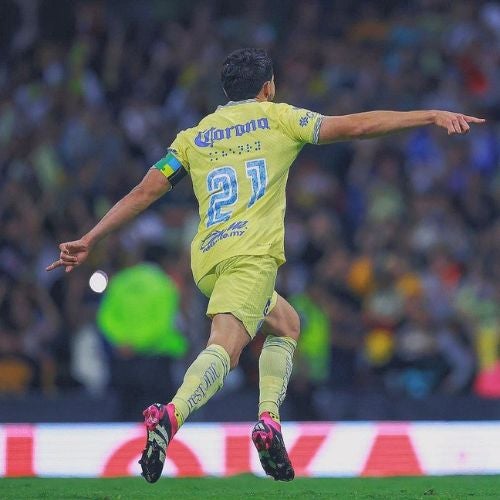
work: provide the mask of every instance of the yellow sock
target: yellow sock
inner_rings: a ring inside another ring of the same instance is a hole
[[[213,344],[202,351],[187,370],[182,384],[171,402],[175,405],[175,415],[180,427],[191,413],[205,404],[223,385],[224,380],[230,369],[230,357],[224,348],[219,345]]]
[[[273,419],[279,422],[279,408],[285,397],[289,379],[292,371],[293,355],[297,344],[295,340],[289,337],[280,337],[268,335],[265,341],[259,360],[259,385],[260,389],[259,406],[259,416],[264,412],[268,412]]]

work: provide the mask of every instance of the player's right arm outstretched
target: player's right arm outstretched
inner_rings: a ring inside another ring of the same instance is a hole
[[[105,236],[134,218],[165,193],[170,190],[171,184],[166,176],[156,168],[151,168],[139,184],[135,187],[124,197],[113,206],[94,228],[78,240],[59,244],[60,258],[48,266],[45,271],[50,271],[59,267],[65,267],[65,271],[69,272],[84,261],[95,244]]]
[[[484,119],[453,112],[436,110],[402,112],[394,111],[375,111],[339,116],[325,116],[322,121],[319,134],[319,145],[344,140],[369,138],[376,137],[412,128],[429,125],[434,125],[446,129],[449,135],[467,133],[470,128],[469,123],[479,124],[484,123]]]

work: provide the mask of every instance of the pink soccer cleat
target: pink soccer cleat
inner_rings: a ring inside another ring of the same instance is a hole
[[[261,464],[266,474],[280,481],[290,481],[294,479],[294,470],[287,453],[284,442],[282,437],[280,425],[270,417],[267,413],[263,413],[260,420],[255,425],[252,432],[252,440],[257,450]]]

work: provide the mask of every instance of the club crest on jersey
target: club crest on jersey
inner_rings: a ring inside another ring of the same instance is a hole
[[[205,237],[200,246],[200,250],[203,252],[206,252],[212,248],[220,241],[227,238],[237,237],[241,237],[247,230],[247,226],[248,220],[243,221],[235,221],[225,229],[212,231],[207,237]]]
[[[222,129],[219,129],[214,127],[199,132],[194,140],[194,144],[199,147],[213,147],[214,142],[241,136],[259,129],[265,130],[266,129],[270,129],[269,123],[267,118],[263,117],[257,119],[253,119],[243,124],[237,124],[233,126]]]

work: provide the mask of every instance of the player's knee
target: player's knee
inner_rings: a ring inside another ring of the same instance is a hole
[[[230,370],[234,369],[238,364],[241,352],[248,343],[250,339],[241,321],[231,314],[218,314],[213,317],[211,333],[208,343],[208,345],[215,343],[221,346],[228,354],[230,361]]]
[[[281,337],[289,337],[297,341],[300,334],[300,317],[294,308],[287,302],[284,299],[280,298],[276,310],[273,310],[270,315],[266,320],[264,332],[267,335],[273,335]]]
[[[226,344],[227,345],[223,345],[223,346],[227,353],[229,357],[230,363],[230,370],[233,370],[238,365],[240,356],[242,351],[242,349],[237,346],[229,344],[230,345]]]
[[[287,325],[287,336],[292,338],[297,341],[300,335],[300,319],[299,315],[295,309],[291,308],[288,318]]]
[[[240,356],[242,351],[240,347],[230,343],[219,342],[219,344],[226,352],[229,358],[230,364],[230,370],[232,370],[238,365]]]

